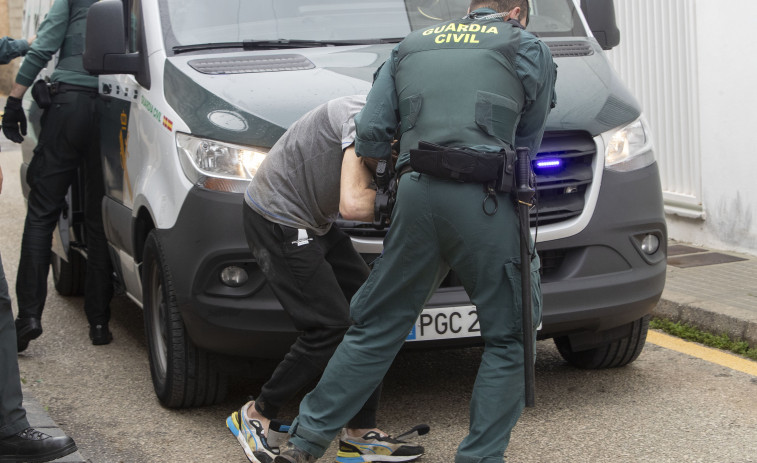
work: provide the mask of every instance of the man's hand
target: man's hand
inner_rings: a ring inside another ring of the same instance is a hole
[[[2,130],[4,135],[10,140],[16,143],[21,143],[23,140],[23,136],[27,135],[27,121],[23,111],[21,99],[12,96],[8,96],[2,120]]]

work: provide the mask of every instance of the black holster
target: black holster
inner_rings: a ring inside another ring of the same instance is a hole
[[[438,178],[448,179],[466,183],[494,183],[498,191],[509,193],[514,190],[515,154],[513,150],[505,148],[498,152],[487,152],[464,148],[451,148],[427,142],[420,141],[418,149],[410,150],[410,164],[415,171],[431,175]]]
[[[31,93],[34,100],[41,109],[48,109],[51,105],[51,97],[49,85],[45,80],[39,78],[32,86]]]

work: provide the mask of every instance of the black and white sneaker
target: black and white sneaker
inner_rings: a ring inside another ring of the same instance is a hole
[[[370,431],[361,437],[351,437],[343,429],[339,444],[339,448],[336,459],[336,463],[386,462],[405,462],[415,460],[424,454],[424,447],[401,440],[402,437],[413,435],[421,435],[427,433],[429,428],[425,425],[420,425],[407,432],[396,437],[386,436],[374,431]]]

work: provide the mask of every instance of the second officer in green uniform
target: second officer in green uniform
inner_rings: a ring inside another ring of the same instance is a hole
[[[97,78],[84,70],[82,62],[88,9],[97,0],[55,0],[37,32],[37,36],[20,68],[6,104],[2,125],[4,136],[17,143],[21,143],[26,132],[26,119],[21,106],[21,99],[40,71],[58,51],[59,56],[55,71],[51,75],[51,103],[42,116],[40,137],[25,178],[30,188],[16,283],[18,314],[16,322],[19,352],[26,349],[30,341],[42,334],[41,318],[47,294],[47,280],[50,264],[52,235],[69,189],[81,165],[85,174],[85,228],[87,251],[87,263],[84,307],[90,327],[89,336],[94,345],[107,344],[113,339],[108,327],[110,315],[109,305],[113,296],[112,272],[102,220],[102,203],[104,188],[99,141]]]

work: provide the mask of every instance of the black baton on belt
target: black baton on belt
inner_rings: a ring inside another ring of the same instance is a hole
[[[522,295],[522,323],[524,358],[525,390],[525,403],[527,407],[534,407],[534,384],[535,380],[534,365],[534,348],[532,310],[532,303],[530,265],[531,260],[529,210],[535,192],[528,148],[517,147],[516,173],[517,201],[520,226],[520,252]]]

